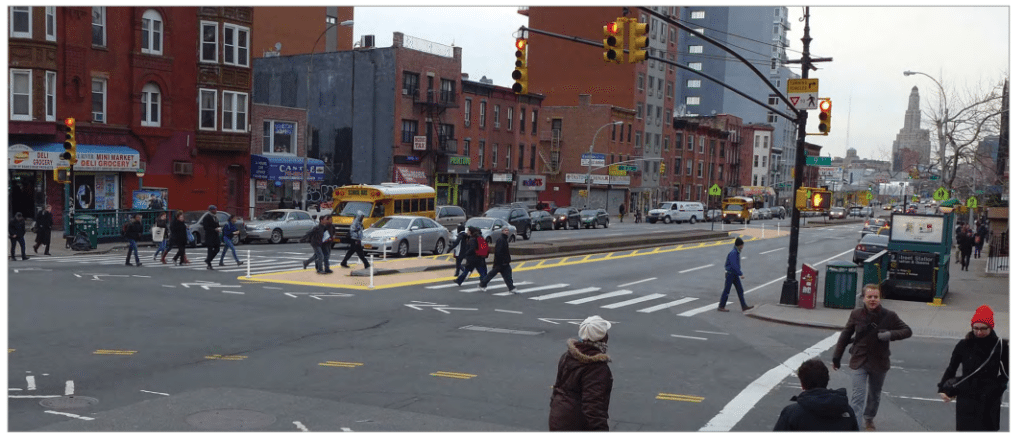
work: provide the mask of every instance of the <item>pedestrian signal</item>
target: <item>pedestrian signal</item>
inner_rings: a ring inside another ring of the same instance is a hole
[[[53,170],[53,177],[54,181],[61,184],[70,183],[69,168],[67,167],[58,167]]]

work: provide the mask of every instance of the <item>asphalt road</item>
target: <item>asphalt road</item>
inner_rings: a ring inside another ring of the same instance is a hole
[[[712,243],[673,251],[626,253],[621,257],[523,270],[513,275],[523,295],[507,296],[499,276],[482,294],[471,280],[459,288],[444,278],[433,284],[374,290],[350,290],[239,281],[244,272],[202,270],[202,248],[191,251],[192,266],[174,268],[147,260],[144,267],[124,267],[122,254],[92,256],[80,261],[33,259],[8,265],[9,431],[546,431],[547,408],[557,360],[580,320],[596,313],[613,322],[609,342],[614,378],[610,423],[614,431],[768,431],[800,385],[787,368],[824,347],[823,359],[829,359],[835,332],[766,322],[744,317],[735,302],[730,313],[714,312],[723,283],[722,264],[732,245]],[[913,338],[894,344],[893,363],[877,423],[882,431],[953,431],[953,405],[936,401],[935,386],[956,340]],[[787,238],[763,239],[749,231],[742,262],[749,304],[777,302],[786,268]],[[849,260],[861,227],[856,224],[801,230],[800,262],[814,265],[823,273],[828,259]],[[248,245],[255,266],[292,269],[306,255],[306,244]],[[612,233],[647,233],[651,227],[707,227],[711,224],[623,224],[603,229],[536,233],[534,239],[599,239]],[[846,369],[834,374],[830,387],[850,387]]]

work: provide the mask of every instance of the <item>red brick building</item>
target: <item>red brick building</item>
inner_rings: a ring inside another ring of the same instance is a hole
[[[253,34],[253,57],[296,55],[351,50],[353,46],[353,27],[338,24],[354,18],[354,8],[350,6],[345,7],[329,6],[258,6],[253,8],[253,27],[259,31]]]
[[[245,215],[255,218],[267,210],[278,208],[283,199],[291,209],[295,199],[302,200],[302,158],[306,156],[306,137],[307,113],[305,109],[253,103],[252,112],[252,132],[250,150],[252,167],[249,182],[249,198]],[[323,178],[323,162],[314,158],[307,161],[307,170],[305,175],[310,186],[307,190],[307,207],[324,200],[325,196],[318,189]],[[326,194],[326,199],[330,199],[330,194]]]

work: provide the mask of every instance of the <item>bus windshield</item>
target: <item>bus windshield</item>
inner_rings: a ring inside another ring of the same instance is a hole
[[[362,211],[365,217],[370,215],[373,204],[372,202],[360,201],[348,201],[346,202],[341,202],[335,210],[334,215],[350,217],[354,217],[358,211]]]
[[[724,210],[729,211],[740,211],[744,210],[744,206],[737,204],[727,204],[724,209]]]

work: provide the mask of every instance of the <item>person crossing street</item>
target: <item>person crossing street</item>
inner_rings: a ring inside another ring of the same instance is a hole
[[[126,266],[131,266],[131,258],[134,253],[136,266],[141,266],[142,264],[139,257],[137,242],[142,239],[143,227],[141,222],[142,214],[135,213],[126,228],[125,237],[128,241],[128,250],[125,263]]]
[[[238,257],[235,247],[233,243],[233,238],[240,233],[240,232],[234,221],[239,218],[237,215],[232,215],[226,224],[223,228],[223,235],[224,249],[221,255],[219,266],[224,266],[224,259],[227,254],[227,252],[230,248],[233,257],[237,265],[242,265],[242,263]]]
[[[217,217],[217,209],[215,205],[208,206],[208,213],[203,218],[201,223],[204,231],[204,242],[207,248],[207,257],[205,261],[208,270],[214,270],[212,263],[213,260],[220,249],[220,235],[221,229]]]
[[[742,311],[747,311],[754,308],[752,306],[748,306],[745,301],[743,287],[741,281],[744,277],[740,265],[740,253],[743,249],[744,243],[741,238],[736,238],[734,247],[727,257],[725,265],[725,286],[720,299],[718,311],[725,312],[729,311],[726,307],[727,300],[731,289],[735,285],[737,295],[740,301]]]
[[[39,246],[44,246],[44,255],[50,255],[50,245],[53,222],[52,207],[51,205],[46,205],[44,210],[41,213],[36,220],[36,234],[35,245],[32,247],[37,254]]]
[[[510,230],[508,226],[505,226],[495,245],[494,257],[491,271],[485,276],[481,278],[480,287],[480,291],[483,292],[490,280],[500,273],[510,293],[517,294],[512,277],[511,258],[508,246],[508,241]]]

